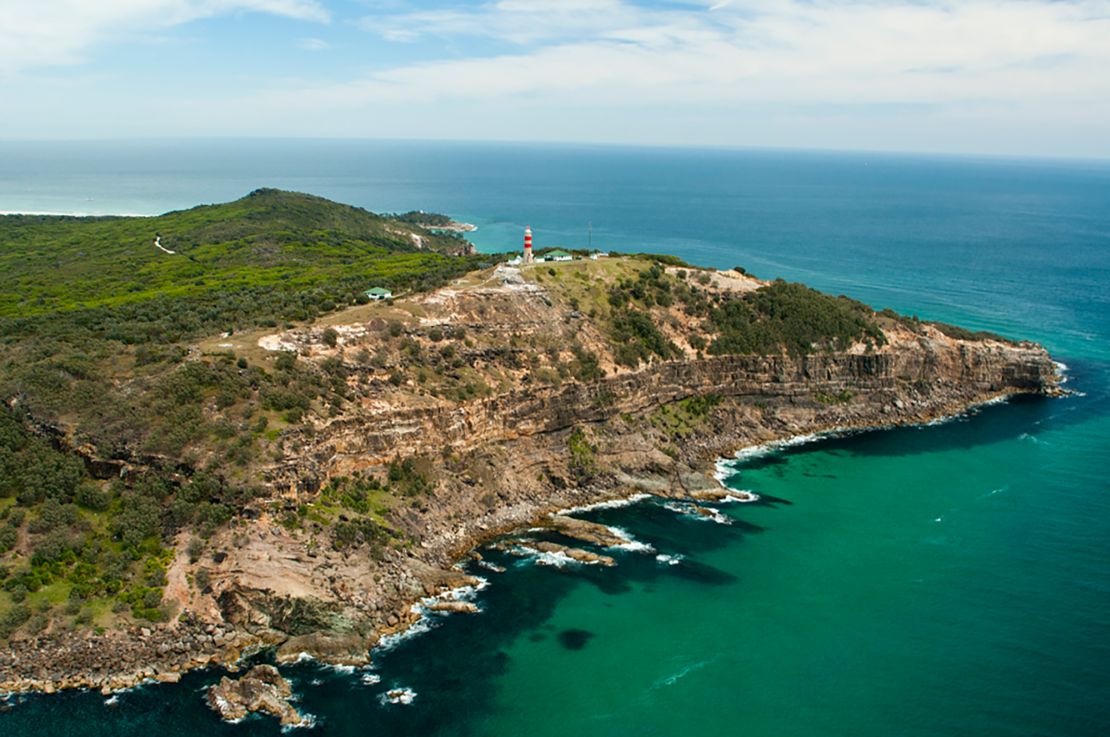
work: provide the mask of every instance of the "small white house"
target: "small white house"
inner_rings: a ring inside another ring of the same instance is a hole
[[[592,260],[597,260],[600,258],[606,258],[609,254],[605,252],[595,252],[590,254],[589,258]]]
[[[544,254],[543,261],[551,262],[560,261],[572,261],[573,257],[569,252],[557,249]]]
[[[390,299],[394,296],[390,290],[378,287],[375,287],[368,290],[364,293],[367,298],[374,301]]]

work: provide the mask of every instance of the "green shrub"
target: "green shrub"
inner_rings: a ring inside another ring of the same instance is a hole
[[[615,357],[618,363],[634,368],[642,362],[649,361],[654,355],[667,360],[677,354],[677,347],[662,335],[648,313],[629,309],[617,314],[612,320],[612,338],[615,344]]]
[[[16,529],[7,525],[0,527],[0,553],[5,553],[14,548],[18,540],[18,533]]]
[[[567,441],[570,458],[569,466],[571,470],[580,481],[584,480],[592,476],[596,471],[596,449],[590,442],[581,428],[575,428],[569,436]]]

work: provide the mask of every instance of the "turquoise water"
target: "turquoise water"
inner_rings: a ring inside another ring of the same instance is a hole
[[[650,498],[629,507],[582,513],[654,546],[652,552],[618,551],[616,569],[545,567],[488,552],[507,572],[479,571],[491,584],[477,596],[482,615],[438,618],[434,629],[375,656],[379,683],[305,663],[288,669],[304,710],[318,717],[314,733],[334,735],[1102,735],[1110,716],[1110,350],[1110,166],[1100,164],[761,152],[716,152],[550,147],[228,142],[224,143],[0,147],[0,210],[121,211],[150,212],[230,198],[262,184],[311,191],[380,210],[442,209],[481,226],[474,239],[485,249],[514,245],[523,223],[532,223],[539,244],[582,245],[590,221],[598,248],[668,250],[695,262],[722,267],[741,264],[763,276],[787,276],[884,306],[1041,340],[1069,367],[1069,386],[1083,393],[1060,400],[1023,398],[938,425],[822,439],[734,463],[727,484],[760,493],[760,502],[721,506],[726,524],[689,518]],[[120,695],[114,706],[92,692],[19,699],[0,715],[3,735],[277,734],[278,727],[262,718],[224,726],[203,706],[201,689],[220,673],[192,673],[179,685],[146,687]],[[397,685],[418,693],[409,706],[380,704],[381,692]]]

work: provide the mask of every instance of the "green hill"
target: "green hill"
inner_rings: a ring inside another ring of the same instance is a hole
[[[470,261],[450,258],[446,254],[460,249],[460,240],[431,233],[421,227],[313,196],[262,188],[232,203],[202,206],[151,218],[0,216],[0,268],[6,276],[0,289],[0,319],[21,321],[46,314],[124,308],[121,319],[159,322],[156,309],[168,299],[193,301],[204,306],[198,322],[185,316],[184,329],[162,326],[168,334],[151,334],[150,338],[165,339],[204,330],[220,320],[247,321],[259,314],[300,320],[352,298],[369,285],[380,284],[396,288],[429,286],[473,266]],[[229,307],[210,315],[214,292]],[[149,316],[134,306],[153,301],[155,309]],[[298,305],[284,304],[290,291],[296,291]],[[154,247],[155,235],[173,255]],[[141,332],[132,331],[131,342],[144,339]],[[425,248],[416,248],[415,234]]]
[[[489,256],[449,255],[470,250],[465,240],[434,234],[413,223],[302,194],[262,188],[235,202],[197,207],[152,218],[0,216],[0,444],[0,640],[21,626],[35,633],[48,626],[110,625],[121,617],[157,619],[170,554],[164,545],[180,529],[205,537],[255,495],[252,464],[268,454],[283,427],[299,423],[306,411],[343,403],[346,389],[341,366],[328,373],[304,366],[290,354],[261,367],[226,354],[201,356],[187,342],[199,337],[261,325],[312,321],[316,316],[364,300],[365,289],[380,285],[398,291],[432,289],[493,259]],[[84,464],[73,450],[82,446],[97,459]]]

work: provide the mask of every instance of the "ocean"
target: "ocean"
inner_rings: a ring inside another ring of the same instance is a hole
[[[338,141],[154,141],[134,143],[0,143],[0,210],[147,214],[236,198],[261,185],[306,191],[379,211],[438,210],[479,226],[471,236],[482,250],[515,250],[528,223],[538,245],[673,253],[694,263],[795,280],[883,307],[1042,342],[1064,365],[1072,395],[1062,399],[1019,398],[934,425],[824,437],[721,461],[723,483],[759,494],[758,502],[721,505],[717,519],[695,518],[657,498],[579,514],[622,529],[645,546],[615,552],[617,567],[549,566],[484,550],[505,572],[475,568],[490,584],[475,597],[483,613],[430,618],[426,631],[375,653],[373,669],[349,672],[303,663],[287,668],[302,709],[317,720],[308,735],[637,735],[914,736],[1103,735],[1110,720],[1110,293],[1110,162],[954,158],[854,153]],[[272,735],[281,729],[261,716],[226,726],[203,704],[203,689],[220,671],[189,673],[179,684],[144,686],[109,699],[87,691],[0,701],[0,735]],[[397,686],[416,694],[409,704],[382,703],[383,692]]]

